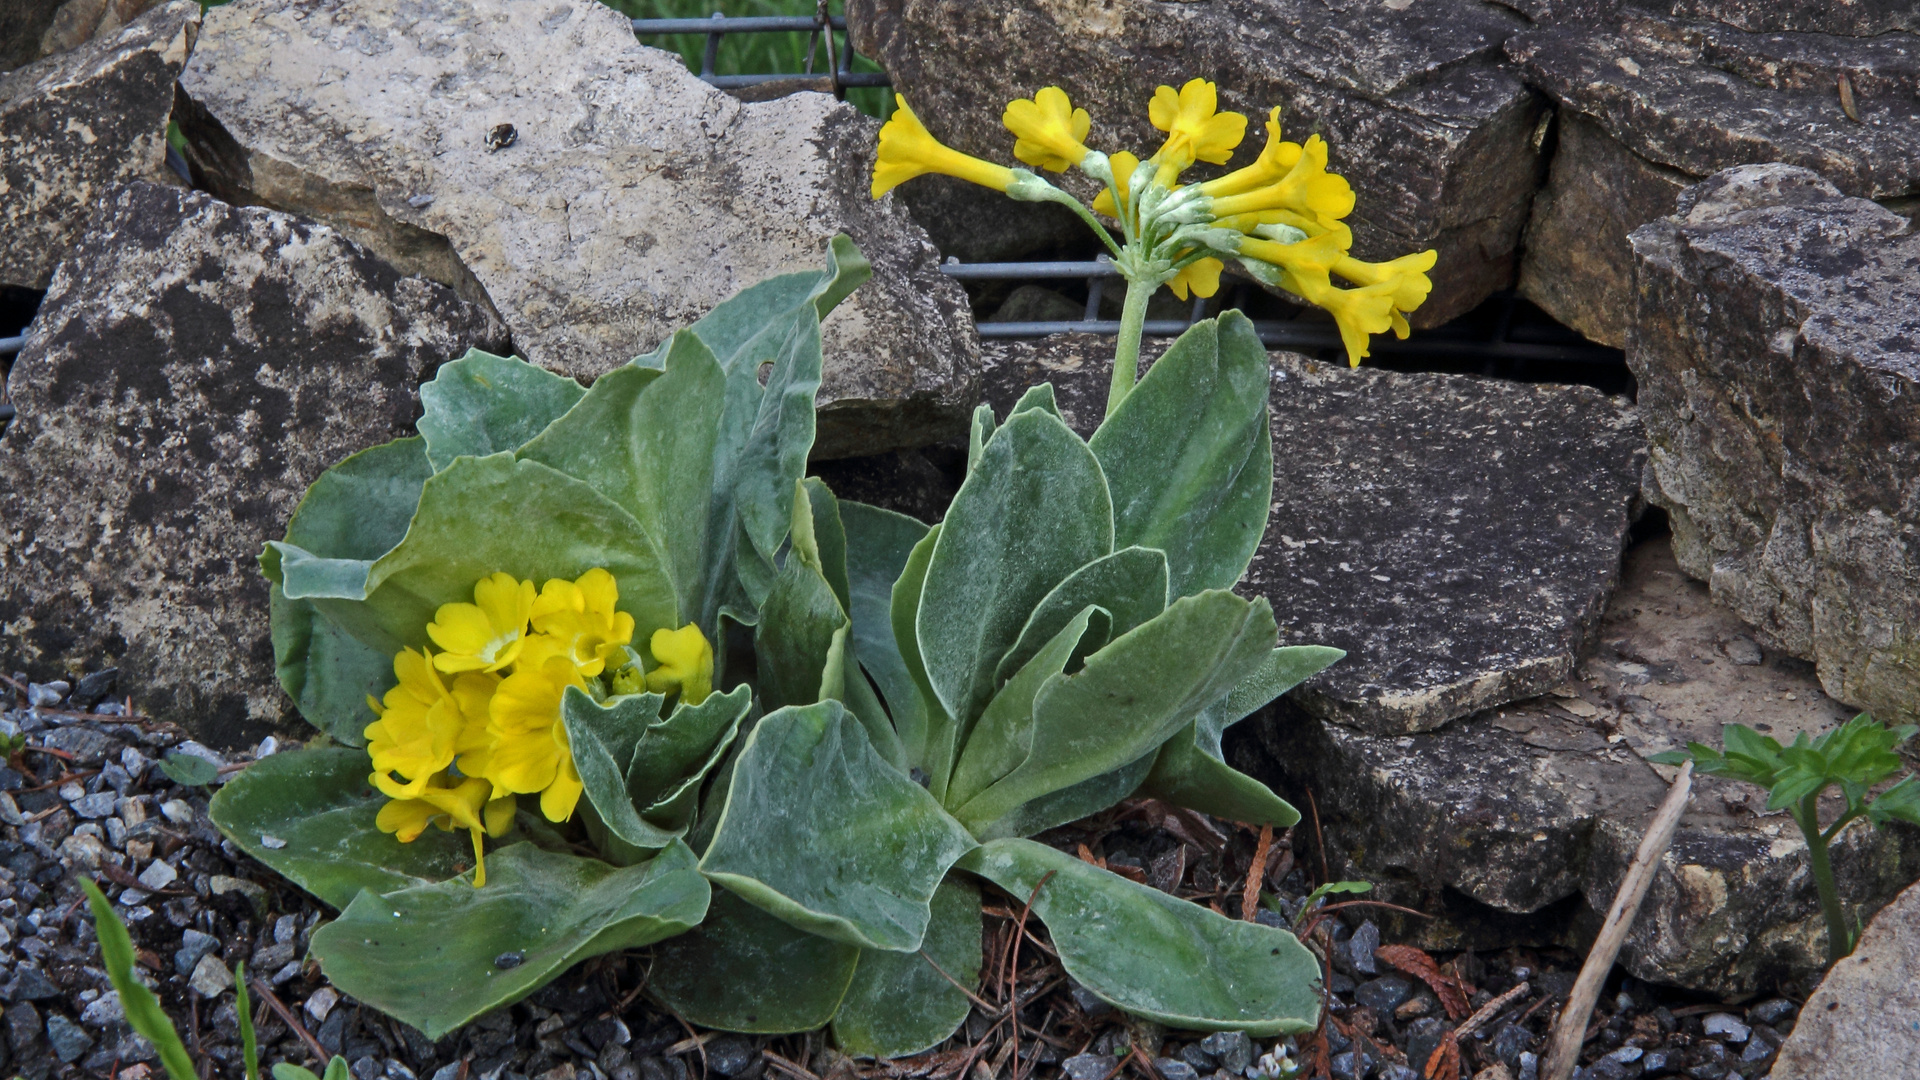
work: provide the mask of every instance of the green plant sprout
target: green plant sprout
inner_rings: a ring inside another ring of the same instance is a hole
[[[1724,752],[1694,741],[1686,751],[1668,751],[1648,758],[1657,764],[1678,765],[1692,759],[1698,772],[1746,781],[1769,791],[1768,810],[1786,810],[1802,831],[1827,928],[1829,962],[1849,956],[1858,940],[1858,928],[1849,926],[1836,886],[1829,851],[1832,842],[1849,824],[1864,817],[1876,827],[1894,819],[1920,824],[1920,781],[1912,773],[1872,798],[1869,789],[1900,771],[1903,762],[1894,751],[1920,730],[1912,725],[1891,729],[1864,713],[1812,740],[1804,731],[1788,746],[1745,725],[1729,724],[1723,728]],[[1818,801],[1822,793],[1837,786],[1846,800],[1846,810],[1824,831],[1819,824]]]
[[[82,877],[79,882],[87,897],[101,951],[102,962],[130,1027],[153,1045],[170,1080],[200,1080],[184,1044],[152,991],[134,975],[134,951],[128,931],[96,884]],[[260,1080],[257,1043],[244,961],[235,969],[236,1013],[241,1033],[245,1080]],[[275,1080],[316,1080],[312,1071],[282,1062],[272,1069]],[[335,1055],[327,1067],[324,1080],[348,1080],[349,1070],[345,1058]]]

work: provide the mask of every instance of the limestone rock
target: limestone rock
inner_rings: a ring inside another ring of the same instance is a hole
[[[1652,448],[1646,494],[1672,517],[1679,563],[1763,635],[1762,642],[1816,662],[1827,692],[1894,723],[1920,718],[1920,556],[1908,539],[1920,519],[1920,336],[1920,239],[1907,220],[1863,199],[1846,198],[1814,173],[1786,165],[1731,169],[1686,192],[1677,215],[1634,232],[1639,308],[1628,351]]]
[[[1542,698],[1487,710],[1436,731],[1396,737],[1363,733],[1319,721],[1288,701],[1247,725],[1251,733],[1229,747],[1230,757],[1303,805],[1310,789],[1323,823],[1333,875],[1381,882],[1381,898],[1446,917],[1397,927],[1431,948],[1493,948],[1554,940],[1583,950],[1617,889],[1674,769],[1647,765],[1643,757],[1696,740],[1718,745],[1723,723],[1758,725],[1783,741],[1833,728],[1852,713],[1822,694],[1808,666],[1787,656],[1757,667],[1737,664],[1727,655],[1750,630],[1679,571],[1664,537],[1636,545],[1598,636],[1600,643],[1576,677]],[[1621,961],[1636,977],[1722,995],[1752,993],[1785,978],[1806,979],[1825,963],[1824,925],[1798,830],[1784,814],[1764,814],[1766,792],[1737,782],[1697,776],[1692,802],[1632,931]],[[1835,841],[1835,870],[1844,897],[1872,910],[1920,874],[1920,829],[1899,826],[1875,832],[1856,824]]]
[[[1640,12],[1716,22],[1745,31],[1808,33],[1868,38],[1893,31],[1920,31],[1920,9],[1907,0],[1496,0],[1540,24],[1601,23],[1625,13]]]
[[[19,415],[0,442],[0,653],[42,679],[74,662],[91,671],[115,664],[141,712],[180,723],[205,743],[245,742],[295,715],[276,682],[268,623],[268,586],[254,563],[266,539],[278,538],[308,483],[351,452],[412,432],[419,382],[472,346],[502,351],[506,333],[495,319],[435,283],[404,276],[331,228],[274,211],[230,206],[198,193],[137,183],[116,193],[57,273],[8,380]]]
[[[40,42],[61,6],[61,0],[0,0],[0,72],[7,71],[40,58]]]
[[[826,239],[846,231],[875,265],[875,276],[828,319],[819,456],[866,453],[943,438],[960,429],[975,394],[975,350],[964,292],[937,271],[937,254],[901,207],[872,201],[867,190],[878,124],[824,95],[806,93],[746,104],[697,80],[676,55],[637,45],[625,16],[598,4],[493,0],[240,0],[209,13],[205,37],[181,81],[193,104],[183,122],[195,177],[223,198],[305,213],[334,224],[405,270],[423,274],[497,310],[528,360],[588,380],[652,347],[732,293],[769,275],[818,266]]]
[[[1778,1080],[1851,1080],[1868,1077],[1896,1077],[1911,1071],[1920,1059],[1920,1029],[1914,1022],[1920,1015],[1920,884],[1913,885],[1880,912],[1866,927],[1854,953],[1836,963],[1803,1008],[1792,1034],[1779,1052],[1772,1074]]]
[[[200,7],[191,0],[175,0],[144,15],[117,34],[0,76],[0,286],[45,289],[58,262],[88,223],[98,200],[118,185],[136,179],[165,180],[165,134],[174,99],[174,82],[188,58],[200,20]]]
[[[1556,318],[1601,342],[1621,345],[1631,313],[1628,232],[1669,212],[1679,190],[1714,172],[1737,165],[1779,161],[1815,169],[1849,194],[1889,200],[1920,194],[1920,39],[1904,32],[1861,39],[1809,33],[1751,33],[1715,22],[1694,22],[1632,11],[1603,25],[1553,25],[1515,36],[1505,46],[1532,82],[1561,102],[1560,144],[1548,182],[1529,224],[1521,290]],[[1838,86],[1847,82],[1858,121],[1846,114]],[[1689,9],[1714,18],[1718,9],[1704,0]],[[1772,26],[1751,4],[1749,26]]]
[[[1094,116],[1096,150],[1131,149],[1146,157],[1165,136],[1148,125],[1147,106],[1156,86],[1203,77],[1218,83],[1222,105],[1261,120],[1278,104],[1291,136],[1320,131],[1332,145],[1333,168],[1351,179],[1360,199],[1353,221],[1359,254],[1370,259],[1433,247],[1440,251],[1434,293],[1415,315],[1416,325],[1437,325],[1468,309],[1511,280],[1521,228],[1542,170],[1543,104],[1499,53],[1503,40],[1526,24],[1511,11],[1475,0],[1424,0],[1416,4],[1345,0],[1219,0],[1207,4],[1125,0],[1091,3],[1027,0],[985,4],[970,0],[851,0],[847,8],[860,53],[878,58],[935,136],[966,152],[1011,164],[1012,137],[1000,123],[1007,101],[1058,84]],[[1068,176],[1069,188],[1091,196],[1091,185]],[[1255,123],[1248,146],[1256,149],[1263,136]]]
[[[88,41],[111,35],[154,6],[158,0],[66,0],[54,14],[39,42],[39,55],[48,56],[74,48]]]
[[[1288,353],[1275,353],[1271,406],[1276,471],[1273,516],[1241,591],[1270,598],[1287,644],[1326,644],[1348,650],[1347,658],[1294,692],[1312,713],[1384,735],[1431,729],[1491,705],[1538,695],[1565,679],[1594,631],[1614,585],[1646,453],[1634,416],[1589,387],[1529,385],[1468,377],[1332,367]],[[1030,384],[1052,380],[1064,418],[1087,435],[1104,414],[1113,340],[1066,335],[1037,342],[990,342],[983,346],[984,399],[1003,414]],[[1161,341],[1142,348],[1150,358],[1166,347]]]

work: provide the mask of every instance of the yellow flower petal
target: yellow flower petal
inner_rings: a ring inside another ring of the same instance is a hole
[[[1060,173],[1083,160],[1089,152],[1083,142],[1090,129],[1090,117],[1086,110],[1073,108],[1067,94],[1059,87],[1042,88],[1032,99],[1017,99],[1009,103],[1003,115],[1003,123],[1016,137],[1014,152],[1017,159],[1027,164]]]
[[[1380,263],[1371,263],[1349,257],[1343,258],[1332,267],[1333,272],[1361,286],[1392,282],[1395,308],[1402,313],[1418,309],[1431,292],[1432,282],[1427,274],[1437,262],[1437,251],[1432,249]]]
[[[495,573],[475,585],[475,604],[443,604],[427,628],[428,636],[444,651],[434,660],[439,670],[449,672],[470,670],[497,671],[511,664],[519,655],[536,595],[533,584],[504,573]]]
[[[1211,297],[1218,292],[1220,275],[1225,266],[1220,260],[1209,257],[1199,260],[1185,268],[1167,284],[1181,301],[1189,299],[1189,291],[1200,297]]]
[[[1303,149],[1300,144],[1282,140],[1279,109],[1274,107],[1266,124],[1267,140],[1259,157],[1253,164],[1222,177],[1201,184],[1204,194],[1217,198],[1239,194],[1272,184],[1284,178],[1300,159]]]
[[[651,637],[650,650],[659,666],[647,674],[647,686],[653,693],[668,694],[678,691],[683,702],[697,706],[712,690],[713,650],[697,625],[691,623],[677,630],[658,629]]]
[[[1343,218],[1352,211],[1355,200],[1351,187],[1343,177],[1326,171],[1328,148],[1323,139],[1316,135],[1309,138],[1300,156],[1282,179],[1263,188],[1215,199],[1211,210],[1217,218],[1281,208],[1337,219]]]
[[[379,718],[364,729],[372,764],[377,774],[397,774],[405,779],[410,797],[426,784],[428,777],[451,765],[464,724],[459,700],[450,693],[436,670],[431,654],[406,649],[394,657],[394,670],[398,682],[375,707]]]
[[[1014,179],[1012,170],[953,150],[935,140],[907,105],[904,96],[896,95],[897,109],[881,130],[871,188],[872,197],[877,199],[907,180],[926,174],[948,175],[1005,192]]]
[[[624,647],[631,642],[634,630],[633,616],[614,610],[618,599],[617,583],[608,570],[595,568],[572,582],[559,579],[547,580],[530,611],[533,630],[552,639],[573,662],[582,676],[593,677],[603,673],[608,663],[624,657]]]
[[[548,820],[558,822],[566,821],[572,816],[583,790],[583,786],[569,757],[565,762],[554,782],[541,793],[540,802],[542,813]]]
[[[438,812],[430,805],[422,801],[409,799],[395,799],[383,805],[376,816],[376,827],[384,832],[393,833],[401,843],[410,843],[426,830],[431,820]]]
[[[1330,313],[1334,317],[1350,361],[1350,366],[1357,367],[1362,359],[1370,354],[1370,336],[1393,329],[1393,281],[1355,289],[1341,289],[1332,285],[1325,275],[1304,277],[1290,273],[1290,284],[1299,295]]]
[[[1248,117],[1235,112],[1217,112],[1217,89],[1213,83],[1198,78],[1188,81],[1177,93],[1169,86],[1159,86],[1149,106],[1149,117],[1155,127],[1168,133],[1168,138],[1152,159],[1162,166],[1157,181],[1170,188],[1173,177],[1197,161],[1224,164],[1243,139]]]
[[[1120,198],[1124,199],[1129,180],[1140,164],[1140,159],[1128,151],[1119,151],[1109,157],[1115,187],[1104,188],[1096,197],[1092,205],[1095,212],[1117,219],[1120,215],[1116,204],[1115,191],[1117,187]]]

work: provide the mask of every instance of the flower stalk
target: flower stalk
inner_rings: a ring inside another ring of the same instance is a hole
[[[904,100],[881,132],[872,185],[875,199],[917,175],[946,174],[1000,190],[1016,200],[1057,203],[1071,208],[1103,242],[1128,285],[1115,354],[1108,406],[1110,416],[1136,382],[1141,339],[1150,298],[1165,284],[1179,299],[1214,296],[1227,265],[1332,315],[1352,366],[1368,355],[1371,335],[1391,331],[1404,340],[1411,330],[1406,316],[1427,299],[1437,252],[1430,250],[1375,264],[1351,257],[1352,231],[1342,221],[1355,207],[1354,192],[1342,175],[1327,171],[1329,147],[1317,134],[1301,144],[1282,139],[1277,107],[1269,114],[1266,145],[1253,163],[1215,179],[1182,186],[1179,176],[1197,163],[1227,164],[1246,133],[1248,117],[1218,108],[1215,84],[1194,78],[1178,90],[1161,85],[1149,105],[1149,118],[1167,138],[1146,160],[1124,150],[1107,153],[1086,146],[1092,118],[1056,86],[1010,103],[1001,119],[1015,137],[1014,156],[1028,166],[1055,173],[1077,168],[1104,188],[1090,208],[1033,171],[998,165],[943,146],[932,136]]]

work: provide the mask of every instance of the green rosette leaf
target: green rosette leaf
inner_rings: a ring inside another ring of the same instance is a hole
[[[1059,851],[1028,840],[1004,839],[984,843],[961,861],[962,868],[986,878],[1017,899],[1033,898],[1033,912],[1046,924],[1064,969],[1080,984],[1121,1009],[1175,1028],[1204,1031],[1241,1030],[1257,1037],[1306,1032],[1317,1026],[1319,961],[1289,932],[1254,922],[1230,920],[1203,907],[1132,882]]]
[[[706,920],[690,932],[656,945],[649,987],[653,994],[691,1023],[714,1029],[759,1034],[781,1034],[816,1029],[831,1020],[846,994],[862,952],[858,948],[799,930],[724,890],[715,891]]]
[[[707,912],[710,891],[686,845],[675,842],[649,861],[625,869],[520,842],[487,855],[488,883],[477,888],[464,878],[387,893],[361,892],[335,920],[314,933],[311,948],[331,982],[348,994],[437,1038],[488,1011],[521,999],[579,961],[603,953],[650,944],[697,926]],[[511,954],[518,962],[499,962]]]
[[[879,756],[859,721],[836,701],[785,708],[763,717],[749,735],[733,771],[726,806],[700,867],[710,878],[795,927],[857,947],[897,951],[917,950],[931,917],[929,903],[942,877],[973,841],[921,786]]]
[[[387,799],[368,782],[373,767],[364,749],[295,749],[265,757],[235,775],[211,800],[208,813],[214,824],[242,850],[332,907],[345,908],[363,889],[381,893],[441,882],[472,866],[472,848],[467,833],[430,829],[406,845],[376,827],[375,818]]]
[[[949,874],[932,899],[932,917],[920,951],[910,953],[862,950],[852,981],[831,1024],[835,1041],[843,1052],[862,1057],[893,1058],[919,1053],[949,1038],[965,1020],[973,1005],[960,986],[977,986],[982,965],[983,922],[978,887],[962,875]]]
[[[904,515],[848,500],[838,503],[846,535],[849,611],[858,661],[872,679],[888,711],[905,762],[924,767],[928,720],[926,703],[895,639],[892,622],[892,603],[895,582],[899,581],[915,548],[928,533],[927,525]]]
[[[583,785],[583,793],[599,825],[618,844],[604,844],[601,850],[623,864],[638,861],[636,856],[666,847],[679,836],[674,830],[663,829],[643,819],[630,794],[627,779],[637,748],[650,724],[657,721],[663,696],[648,693],[615,698],[601,705],[579,687],[568,687],[562,696],[561,711],[572,758]]]
[[[471,349],[464,357],[441,366],[433,379],[420,386],[423,414],[416,426],[426,444],[426,453],[434,471],[444,470],[459,456],[481,457],[518,449],[574,407],[588,391],[572,379],[548,371],[523,360]]]
[[[744,684],[725,694],[713,693],[697,706],[679,703],[667,717],[649,726],[637,746],[627,776],[627,791],[645,820],[663,829],[684,830],[693,818],[701,785],[721,764],[752,707],[752,687]]]

